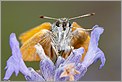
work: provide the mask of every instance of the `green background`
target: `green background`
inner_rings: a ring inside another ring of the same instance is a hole
[[[2,1],[1,6],[1,29],[2,33],[1,38],[1,45],[2,43],[1,50],[1,73],[2,71],[1,81],[3,78],[5,73],[4,68],[6,64],[7,59],[11,56],[11,51],[9,45],[9,36],[12,32],[16,33],[17,37],[22,33],[44,22],[51,22],[51,23],[55,22],[54,20],[40,19],[39,16],[42,15],[54,17],[58,18],[63,17],[72,17],[84,14],[89,13],[95,12],[97,14],[95,16],[74,20],[75,21],[83,27],[86,28],[92,28],[96,23],[100,26],[104,27],[105,30],[101,37],[99,42],[99,46],[103,51],[105,53],[106,59],[106,63],[102,70],[98,70],[99,64],[100,66],[100,61],[95,64],[91,65],[88,69],[87,73],[85,75],[81,80],[88,81],[120,81],[121,79],[121,2],[119,1],[93,1],[83,1],[75,2],[77,1],[63,2],[55,2],[29,1],[21,1],[23,2],[15,1]],[[35,70],[40,68],[39,67],[39,62],[25,62],[28,67],[32,66]],[[25,80],[22,74],[21,73],[16,77],[14,73],[10,79],[11,80]]]

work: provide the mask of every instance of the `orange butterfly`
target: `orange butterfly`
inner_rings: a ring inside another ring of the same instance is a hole
[[[56,20],[57,21],[52,24],[51,24],[48,22],[42,24],[24,33],[20,35],[19,39],[21,40],[22,45],[20,49],[22,54],[22,57],[24,61],[40,61],[40,58],[36,52],[36,48],[34,46],[38,43],[42,46],[46,55],[53,61],[55,61],[58,55],[60,55],[65,58],[67,58],[73,49],[78,49],[76,48],[84,47],[85,51],[81,59],[83,60],[84,57],[88,49],[88,47],[90,39],[89,31],[94,30],[92,29],[84,29],[79,25],[75,22],[74,21],[71,25],[69,21],[78,18],[80,18],[90,16],[95,14],[93,12],[92,14],[88,14],[76,17],[70,18],[61,18],[59,19],[50,17],[42,16],[39,18],[44,18]]]

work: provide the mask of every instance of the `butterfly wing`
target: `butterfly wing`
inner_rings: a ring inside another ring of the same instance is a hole
[[[83,55],[82,56],[82,61],[84,59],[84,55],[85,56],[88,49],[89,44],[90,40],[90,37],[89,32],[83,31],[80,25],[79,25],[75,22],[72,24],[73,28],[72,27],[73,30],[72,35],[73,33],[73,37],[71,41],[71,45],[76,49],[81,47],[85,48],[83,49],[85,50]]]
[[[44,23],[34,28],[33,28],[26,32],[21,34],[19,38],[20,39],[22,44],[25,42],[35,34],[39,32],[41,30],[45,29],[50,30],[51,28],[51,24],[47,22],[45,23]]]
[[[83,28],[75,22],[73,22],[72,25],[72,31],[76,30],[78,28]]]
[[[22,54],[22,57],[24,61],[39,61],[40,59],[37,53],[36,52],[36,48],[34,46],[38,43],[40,43],[42,46],[46,54],[49,54],[51,46],[50,43],[51,42],[49,30],[44,29],[39,32],[35,34],[30,38],[22,45],[20,49]]]

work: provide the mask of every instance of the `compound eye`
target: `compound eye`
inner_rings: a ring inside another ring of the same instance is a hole
[[[59,27],[60,22],[58,20],[56,23],[57,28],[58,27]]]
[[[69,27],[71,27],[71,23],[69,21]]]

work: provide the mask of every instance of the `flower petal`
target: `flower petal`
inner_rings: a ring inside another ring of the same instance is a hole
[[[11,76],[13,73],[14,71],[16,75],[17,76],[19,72],[19,71],[25,76],[31,76],[31,73],[26,66],[22,58],[22,57],[19,47],[19,42],[17,41],[15,33],[11,33],[10,35],[10,39],[9,43],[10,41],[10,45],[12,52],[12,56],[7,60],[7,64],[5,68],[6,70],[5,77],[4,75],[4,80],[8,80]]]
[[[99,68],[100,69],[104,66],[106,59],[103,52],[98,48],[98,50],[96,54],[98,55],[95,57],[95,62],[96,62],[100,59],[101,60],[101,64]]]
[[[29,81],[41,81],[41,82],[45,81],[43,77],[36,72],[33,68],[28,68],[31,73],[31,76],[25,76],[26,80]]]
[[[10,36],[10,40],[9,41],[10,47],[12,51],[12,56],[15,56],[13,57],[16,62],[20,62],[20,58],[22,57],[21,53],[19,49],[19,42],[17,40],[15,33],[11,33]]]
[[[87,67],[93,63],[94,62],[97,55],[98,45],[99,38],[102,33],[103,33],[104,29],[100,27],[99,28],[96,24],[93,28],[95,29],[91,32],[91,36],[90,43],[88,48],[88,52],[87,52],[85,57],[84,58],[84,62],[83,60],[82,65],[86,66]]]
[[[60,77],[62,73],[64,70],[64,65],[62,68],[61,66],[57,69],[56,69],[54,77],[54,81],[66,81],[70,78],[68,77]]]
[[[75,63],[67,63],[69,64],[65,64],[64,66],[61,66],[56,70],[54,78],[54,81],[70,81],[75,79],[71,79],[75,77],[73,76],[80,74],[79,70],[80,69],[76,70],[76,66]]]
[[[78,63],[76,67],[76,71],[77,69],[80,73],[81,74],[77,74],[73,77],[76,79],[73,80],[77,80],[76,81],[80,79],[80,78],[84,76],[87,71],[87,68],[85,67],[80,63]]]
[[[60,68],[60,65],[66,60],[60,56],[59,55],[55,65],[57,69],[59,66]]]
[[[77,65],[80,61],[81,58],[84,51],[84,49],[82,48],[78,48],[80,49],[76,49],[72,51],[72,52],[69,56],[63,63],[63,64],[60,65],[62,66],[58,66],[60,67],[56,70],[55,74],[54,81],[65,81],[69,80],[69,79],[68,75],[67,77],[62,77],[60,78],[61,75],[64,71],[65,67],[67,67],[67,65],[74,63],[74,65]],[[76,75],[78,75],[77,73]],[[79,72],[79,69],[78,70]]]
[[[47,81],[53,81],[55,72],[55,67],[53,62],[48,58],[45,58],[47,59],[42,59],[44,60],[40,61],[40,68],[44,77],[46,80]]]
[[[65,71],[61,73],[60,78],[65,77],[69,76],[68,75],[66,71],[64,70]]]
[[[48,81],[53,81],[54,79],[55,70],[55,66],[54,63],[50,60],[51,59],[47,57],[41,45],[38,43],[39,44],[35,45],[36,50],[41,59],[40,64],[40,69],[42,73],[45,80]]]
[[[69,63],[73,63],[78,64],[79,63],[83,53],[84,52],[84,48],[80,47],[82,48],[76,49],[75,48],[64,62],[63,65],[65,65]]]
[[[20,63],[21,59],[19,58],[21,58],[21,54],[19,50],[19,44],[16,38],[16,37],[15,33],[11,33],[10,37],[10,41],[8,42],[10,42],[10,46],[12,51],[12,56],[8,59],[6,69],[7,70],[5,75],[4,79],[7,79],[5,80],[9,79],[13,72],[15,72],[16,76],[18,75],[20,67]]]
[[[5,67],[6,71],[5,76],[4,75],[4,80],[8,80],[10,78],[14,71],[14,67],[10,67],[13,65],[9,64]],[[12,59],[10,56],[9,61]]]
[[[98,48],[98,43],[100,35],[103,33],[104,29],[100,27],[97,26],[99,25],[95,25],[93,28],[95,29],[91,32],[91,36],[90,43],[88,49],[88,50],[85,57],[84,56],[84,61],[83,62],[78,64],[76,67],[77,70],[80,71],[80,75],[75,75],[75,80],[79,80],[83,75],[84,77],[84,75],[86,72],[88,67],[95,61],[99,58],[101,59],[102,63],[100,66],[100,68],[104,65],[105,61],[104,53]]]
[[[36,51],[41,59],[42,60],[47,58],[47,56],[46,56],[44,51],[41,45],[39,43],[35,45]]]

